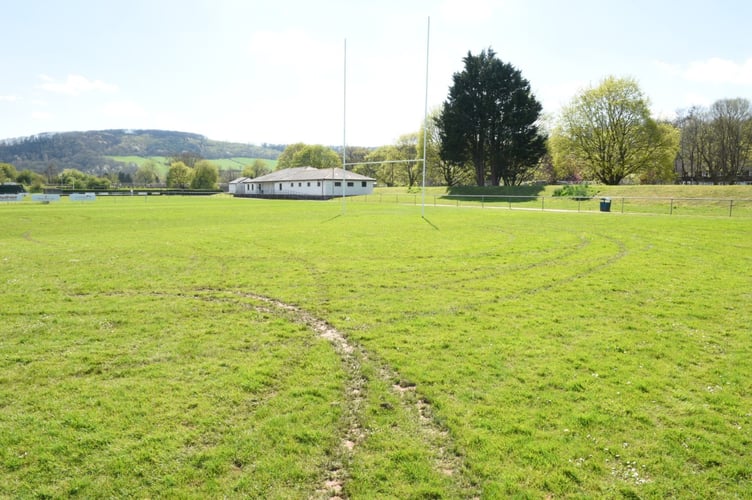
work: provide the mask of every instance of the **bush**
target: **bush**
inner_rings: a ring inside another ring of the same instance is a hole
[[[597,191],[586,183],[581,184],[574,184],[566,185],[554,191],[553,196],[562,197],[570,197],[578,201],[590,199],[597,194]]]

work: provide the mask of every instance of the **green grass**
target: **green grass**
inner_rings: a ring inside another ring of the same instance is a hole
[[[744,218],[457,209],[427,206],[424,220],[419,207],[388,203],[342,203],[244,200],[221,196],[208,198],[102,198],[91,204],[0,204],[4,227],[0,242],[0,280],[4,285],[0,334],[0,497],[106,496],[251,497],[293,498],[318,496],[331,469],[346,470],[345,493],[353,498],[526,497],[746,497],[752,480],[748,451],[752,438],[752,351],[748,336],[752,310],[752,225]],[[357,413],[364,436],[348,459],[338,447],[346,430],[349,371],[331,345],[290,313],[255,299],[258,294],[296,305],[337,327],[356,348],[365,391]],[[451,474],[443,470],[447,455],[454,458]]]
[[[594,195],[589,199],[554,195],[561,186],[472,187],[466,186],[448,189],[444,187],[427,187],[425,195],[426,205],[439,206],[478,207],[537,210],[562,210],[582,212],[599,212],[601,198],[610,198],[612,212],[629,213],[679,215],[752,217],[752,186],[685,186],[677,185],[655,186],[613,186],[591,185]],[[420,188],[377,188],[372,195],[357,198],[361,201],[383,203],[422,204],[424,196]]]

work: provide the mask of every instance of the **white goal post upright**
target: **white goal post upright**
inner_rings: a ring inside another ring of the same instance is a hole
[[[346,174],[348,165],[376,164],[391,163],[401,163],[422,162],[423,167],[422,178],[422,210],[421,214],[423,218],[425,214],[426,178],[426,167],[428,132],[428,99],[429,77],[429,59],[430,37],[430,15],[427,19],[426,64],[425,93],[424,104],[423,133],[423,159],[366,162],[348,163],[346,155],[346,115],[347,92],[347,38],[344,39],[343,91],[343,134],[342,157],[342,214],[345,214],[346,200]]]
[[[424,107],[423,134],[423,165],[422,188],[422,203],[421,216],[425,218],[426,177],[426,171],[427,167],[426,163],[427,157],[428,127],[428,98],[429,76],[429,58],[430,36],[430,15],[427,20],[427,31],[426,54],[426,70],[425,93]]]
[[[342,213],[345,214],[346,204],[346,170],[347,166],[346,153],[346,111],[347,89],[347,40],[345,37],[344,44],[344,59],[343,82],[343,148],[342,152],[343,164],[342,171],[343,169],[342,184]]]

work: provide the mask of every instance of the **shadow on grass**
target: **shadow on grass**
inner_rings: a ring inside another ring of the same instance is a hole
[[[532,185],[528,186],[455,186],[448,189],[447,194],[442,197],[445,199],[458,199],[467,198],[476,199],[482,197],[484,202],[491,203],[495,202],[512,203],[522,203],[532,201],[541,196],[545,189],[545,186],[539,185]]]
[[[321,222],[323,223],[327,223],[335,220],[343,216],[342,215],[341,213],[337,215],[334,215],[336,216],[330,218],[323,221]]]
[[[440,230],[439,228],[428,219],[424,216],[422,216],[422,219],[428,224],[436,230]]]

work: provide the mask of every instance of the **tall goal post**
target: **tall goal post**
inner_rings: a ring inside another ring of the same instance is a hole
[[[343,78],[343,145],[342,156],[343,160],[342,169],[342,214],[344,214],[346,209],[346,171],[347,167],[346,152],[346,130],[347,116],[346,112],[347,94],[347,40],[345,37],[344,42],[344,55]]]
[[[392,163],[399,163],[422,162],[423,167],[422,178],[422,202],[421,217],[425,216],[426,181],[427,161],[428,123],[428,104],[429,70],[430,28],[430,15],[427,20],[426,59],[425,93],[424,100],[423,134],[423,159],[408,160],[384,161],[348,163],[346,154],[347,98],[347,38],[344,39],[343,84],[343,134],[342,157],[342,214],[345,214],[346,200],[346,174],[348,165]]]
[[[425,218],[426,181],[426,174],[427,166],[426,162],[427,158],[428,128],[428,99],[429,77],[429,59],[430,37],[430,16],[428,16],[427,23],[426,59],[426,68],[425,89],[424,108],[423,131],[423,158],[422,195],[421,217]]]

